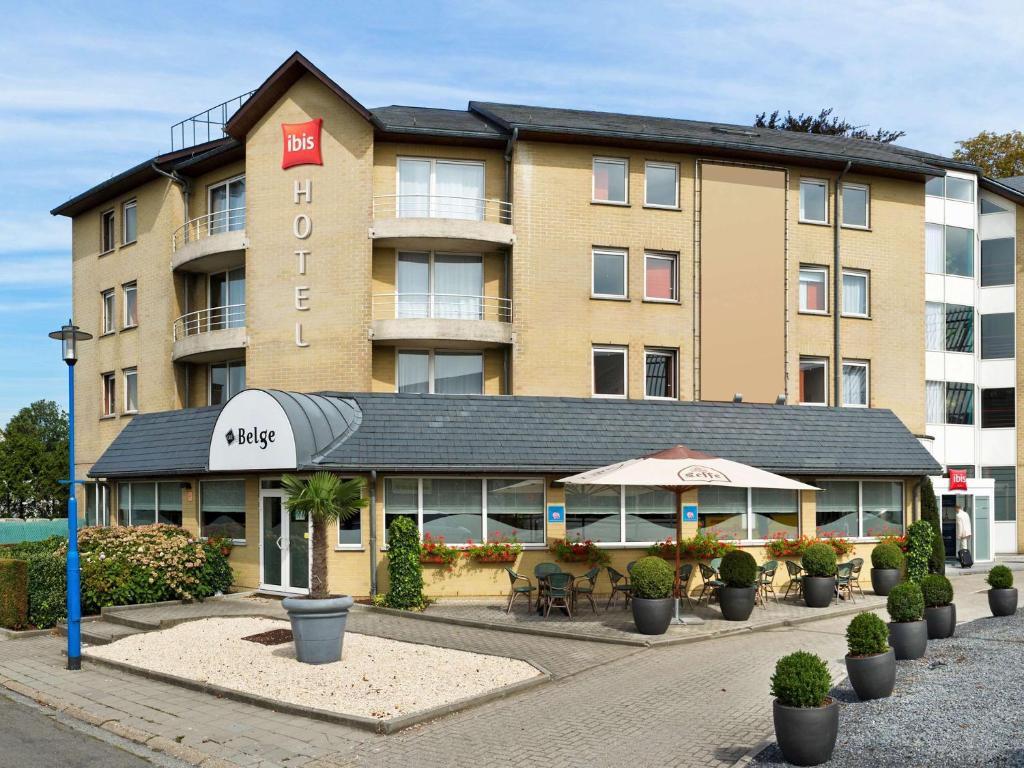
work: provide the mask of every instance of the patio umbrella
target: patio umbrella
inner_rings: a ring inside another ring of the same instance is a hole
[[[815,487],[747,465],[678,445],[640,458],[628,460],[563,478],[559,482],[580,485],[620,485],[660,487],[675,492],[676,535],[675,560],[675,582],[676,616],[678,622],[681,585],[679,581],[680,555],[679,546],[682,530],[682,494],[689,490],[706,486],[792,490],[821,490]]]

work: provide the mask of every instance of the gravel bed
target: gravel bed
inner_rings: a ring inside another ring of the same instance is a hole
[[[958,627],[955,639],[931,641],[924,659],[898,662],[896,690],[889,699],[861,702],[846,681],[832,692],[841,705],[839,736],[832,759],[824,765],[848,768],[913,768],[917,766],[955,766],[959,768],[1024,765],[1024,612],[1004,618],[987,617]],[[788,766],[774,743],[755,758],[751,766]]]
[[[345,632],[342,662],[314,666],[295,661],[293,645],[266,646],[242,640],[246,636],[289,627],[289,623],[265,618],[206,618],[155,632],[134,635],[104,646],[88,648],[86,654],[281,701],[346,714],[386,719],[405,715],[504,687],[539,675],[537,669],[523,661]]]

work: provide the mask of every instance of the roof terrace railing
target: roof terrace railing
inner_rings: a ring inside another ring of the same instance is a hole
[[[251,97],[254,91],[250,91],[208,109],[171,126],[171,152],[225,137],[224,126],[237,110]]]

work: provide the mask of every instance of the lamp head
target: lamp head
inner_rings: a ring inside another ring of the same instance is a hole
[[[77,347],[77,341],[91,339],[92,335],[86,332],[82,331],[69,320],[60,330],[48,333],[50,338],[61,341],[62,345],[62,357],[67,365],[72,366],[76,363],[78,358]]]

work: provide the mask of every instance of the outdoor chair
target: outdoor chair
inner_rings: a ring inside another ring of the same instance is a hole
[[[539,613],[542,609],[542,605],[547,587],[547,577],[552,574],[561,572],[561,568],[557,563],[549,562],[541,562],[534,566],[534,576],[538,583],[538,591],[536,607]]]
[[[544,617],[548,616],[552,607],[564,608],[571,620],[572,616],[571,602],[572,598],[574,577],[570,573],[559,572],[549,574],[547,578],[548,585],[546,592]]]
[[[852,587],[852,577],[854,565],[851,561],[846,563],[842,563],[837,566],[835,600],[837,606],[842,592],[845,590],[849,596],[851,602],[855,602]]]
[[[717,557],[710,560],[708,564],[714,570],[716,577],[718,577],[723,557]]]
[[[518,573],[509,567],[505,568],[510,580],[510,590],[506,612],[506,614],[510,613],[511,608],[516,597],[520,595],[526,595],[528,603],[528,613],[532,603],[532,593],[536,588],[528,577]]]
[[[773,583],[778,567],[778,562],[774,560],[767,561],[761,566],[757,584],[759,594],[761,595],[762,607],[766,608],[769,595],[773,597],[778,605],[778,597],[774,589]]]
[[[708,604],[710,604],[711,599],[715,594],[718,588],[724,586],[724,582],[718,577],[718,570],[709,565],[702,563],[698,563],[701,576],[703,581],[700,593],[697,600],[698,606],[702,600],[704,600],[706,594]]]
[[[631,574],[633,568],[637,561],[634,560],[629,562],[626,564],[627,574]]]
[[[606,605],[606,611],[609,610],[617,595],[622,594],[625,600],[624,608],[628,607],[630,601],[632,588],[628,577],[610,566],[606,566],[612,589],[609,599]]]
[[[850,561],[853,566],[850,582],[851,589],[856,588],[862,596],[864,596],[864,592],[859,580],[864,563],[864,559],[859,557],[853,559]]]
[[[596,606],[593,596],[595,589],[596,580],[600,572],[600,567],[595,566],[588,571],[576,580],[573,587],[573,610],[577,610],[576,609],[578,599],[581,595],[587,598],[592,606],[592,610],[596,613]]]
[[[680,599],[685,599],[689,606],[693,608],[693,602],[689,593],[689,583],[692,577],[693,571],[693,563],[683,563],[679,568],[677,576],[679,581]]]
[[[788,560],[785,563],[789,579],[783,598],[787,599],[792,591],[795,589],[795,594],[798,598],[801,594],[802,588],[802,572],[803,570],[801,565],[792,561]]]

